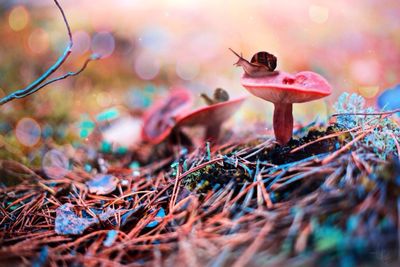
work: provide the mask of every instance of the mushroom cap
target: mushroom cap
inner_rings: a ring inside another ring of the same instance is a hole
[[[173,89],[167,97],[158,101],[149,109],[144,113],[143,118],[143,122],[142,129],[141,133],[143,140],[147,141],[153,144],[157,144],[163,141],[170,133],[175,125],[176,120],[175,117],[179,114],[186,111],[191,107],[192,103],[192,96],[188,90],[184,89]]]
[[[199,125],[206,126],[213,126],[217,124],[221,124],[235,113],[239,108],[247,97],[243,96],[230,100],[199,108],[190,112],[181,115],[176,118],[176,127],[191,126]]]
[[[244,73],[241,79],[242,86],[244,86],[251,94],[273,103],[302,103],[322,98],[331,94],[332,89],[330,84],[319,74],[309,71],[303,71],[292,75],[288,73],[280,71],[277,75],[273,75],[262,77],[252,77]]]

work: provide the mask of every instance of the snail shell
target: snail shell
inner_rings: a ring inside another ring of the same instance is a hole
[[[213,98],[210,98],[207,94],[203,93],[200,96],[203,98],[207,105],[212,105],[217,103],[224,102],[229,100],[229,95],[227,91],[221,88],[216,88],[213,94]]]
[[[229,100],[229,95],[227,91],[221,88],[217,88],[214,92],[213,97],[215,102],[224,102]]]
[[[255,54],[251,59],[251,63],[256,64],[258,64],[266,66],[269,71],[273,71],[276,69],[277,65],[277,58],[273,55],[267,52],[263,51]]]
[[[243,68],[246,74],[252,77],[260,77],[267,76],[276,75],[280,72],[274,70],[277,64],[277,58],[273,55],[266,52],[259,52],[254,55],[250,62],[245,59],[240,55],[230,48],[229,49],[238,57],[238,61],[233,65],[239,66]]]

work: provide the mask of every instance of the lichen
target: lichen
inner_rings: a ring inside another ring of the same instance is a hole
[[[400,138],[400,129],[398,123],[388,116],[385,117],[377,115],[343,115],[337,117],[337,123],[341,128],[349,129],[360,126],[362,130],[364,130],[371,125],[376,125],[375,129],[363,139],[360,142],[367,146],[372,148],[373,152],[383,159],[387,159],[391,155],[397,155],[396,141],[399,142]],[[338,99],[338,101],[334,104],[334,108],[337,113],[371,113],[378,112],[372,107],[365,107],[365,99],[361,96],[354,93],[350,95],[347,93],[343,93]]]

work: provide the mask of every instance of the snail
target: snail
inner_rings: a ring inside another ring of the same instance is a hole
[[[242,67],[246,73],[248,75],[252,77],[258,77],[276,75],[280,72],[274,71],[277,65],[277,58],[273,55],[269,53],[264,51],[256,53],[252,58],[250,62],[230,48],[229,48],[239,59],[234,65]]]
[[[200,96],[203,98],[207,105],[212,105],[217,103],[224,102],[229,100],[229,95],[227,91],[221,88],[216,88],[213,94],[213,98],[210,98],[207,94],[203,93]]]

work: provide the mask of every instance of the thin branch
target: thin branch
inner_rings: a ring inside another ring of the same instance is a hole
[[[374,112],[370,113],[364,112],[346,113],[336,113],[331,115],[331,117],[342,116],[366,116],[373,115],[377,116],[386,115],[392,115],[392,114],[400,112],[400,109],[394,109],[394,110],[382,112]]]
[[[65,74],[52,79],[45,82],[41,84],[37,87],[32,89],[31,91],[27,92],[21,97],[25,97],[36,92],[37,91],[50,84],[57,81],[62,80],[69,77],[78,75],[79,74],[84,70],[85,70],[89,62],[97,60],[101,57],[94,55],[87,59],[86,59],[84,63],[80,69],[74,72],[69,72]]]
[[[84,70],[90,61],[95,60],[99,58],[98,56],[93,56],[85,61],[85,62],[81,69],[76,72],[70,72],[66,74],[48,81],[43,84],[43,82],[51,76],[54,72],[58,70],[60,66],[64,63],[71,53],[72,51],[73,42],[71,30],[64,11],[60,5],[57,0],[54,1],[60,12],[63,18],[63,20],[67,29],[68,36],[69,38],[69,42],[64,52],[52,66],[42,75],[36,80],[26,87],[22,89],[16,91],[0,99],[0,106],[12,100],[22,98],[27,96],[39,90],[45,86],[49,84],[59,80],[64,79],[70,76],[74,76],[78,74]]]

